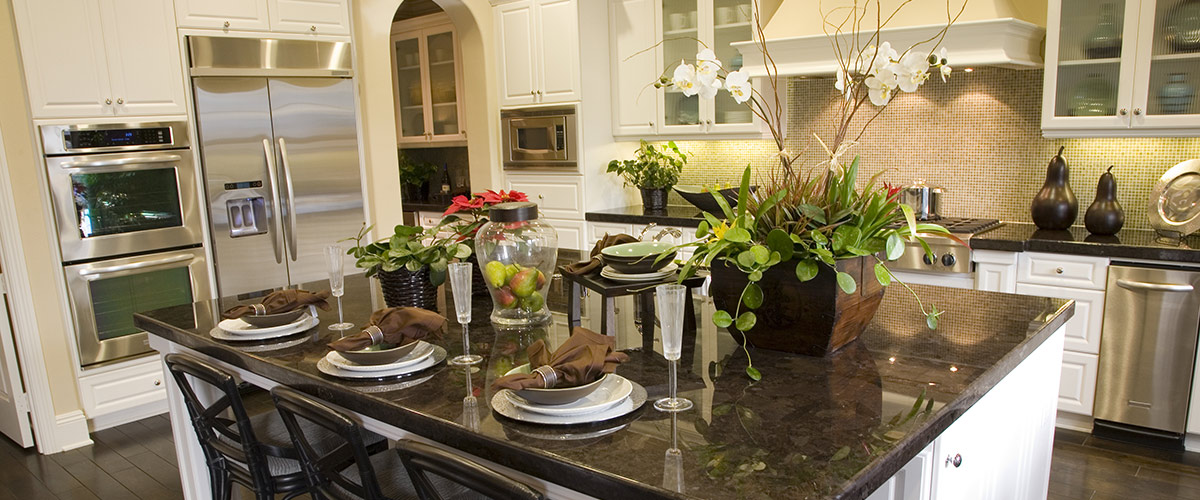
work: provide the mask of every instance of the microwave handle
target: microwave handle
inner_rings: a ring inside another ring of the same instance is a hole
[[[89,168],[119,166],[134,164],[157,163],[165,163],[181,161],[182,157],[178,155],[159,155],[155,156],[145,156],[131,157],[108,160],[82,161],[65,162],[61,164],[61,168]]]
[[[278,186],[279,178],[276,172],[274,161],[274,153],[269,139],[263,139],[262,143],[267,169],[271,182],[271,186],[273,218],[277,223],[273,225],[274,233],[272,241],[276,262],[280,264],[284,263],[281,236],[283,229],[280,196]]]
[[[90,281],[99,278],[100,276],[126,272],[130,271],[162,266],[183,262],[189,262],[195,259],[194,255],[190,253],[179,254],[159,259],[137,262],[126,264],[102,267],[80,269],[79,274]]]

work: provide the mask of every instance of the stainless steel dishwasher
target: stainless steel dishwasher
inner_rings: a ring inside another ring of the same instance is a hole
[[[1183,436],[1185,429],[1197,350],[1197,337],[1200,326],[1200,271],[1161,267],[1113,265],[1108,270],[1095,411],[1098,427],[1110,422],[1124,425],[1119,428],[1155,437]]]

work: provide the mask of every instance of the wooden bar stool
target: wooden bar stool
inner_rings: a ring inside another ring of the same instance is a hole
[[[444,500],[485,497],[493,499],[516,500],[545,500],[544,496],[532,488],[467,459],[432,446],[411,440],[402,440],[397,443],[397,451],[408,472],[421,500]],[[453,491],[448,491],[438,483],[442,477],[470,490],[466,495]]]

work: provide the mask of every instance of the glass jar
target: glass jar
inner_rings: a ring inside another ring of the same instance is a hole
[[[475,238],[476,254],[493,301],[492,322],[501,327],[519,327],[544,323],[550,321],[550,313],[546,305],[546,295],[557,260],[557,235],[552,227],[538,219],[537,204],[529,202],[511,202],[493,205],[489,211],[489,221],[480,228]]]

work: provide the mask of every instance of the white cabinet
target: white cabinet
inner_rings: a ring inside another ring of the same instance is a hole
[[[350,35],[348,0],[175,0],[177,23],[180,28],[193,28],[250,31],[270,31],[288,33],[304,33],[330,35]]]
[[[18,0],[13,2],[33,118],[80,118],[122,115],[168,115],[185,113],[184,80],[171,4],[164,2],[148,2],[133,0]]]
[[[1098,354],[1103,320],[1104,292],[1100,290],[1089,290],[1065,287],[1018,283],[1016,290],[1017,294],[1075,300],[1075,315],[1066,323],[1066,349],[1070,351],[1094,354]]]
[[[586,233],[586,222],[578,220],[546,218],[542,220],[555,229],[558,241],[558,248],[577,250],[590,250],[591,247],[585,247]]]
[[[523,192],[528,196],[529,200],[538,204],[539,210],[545,217],[583,220],[584,212],[584,190],[582,177],[571,175],[508,174],[507,179],[507,189]]]
[[[396,104],[397,142],[405,146],[421,145],[440,146],[454,145],[467,140],[463,126],[465,113],[461,92],[462,86],[461,53],[455,30],[449,18],[444,15],[433,15],[393,24],[391,38],[391,51],[394,99]]]
[[[1157,136],[1200,135],[1200,101],[1195,94],[1200,81],[1200,51],[1184,37],[1170,37],[1173,30],[1185,30],[1185,20],[1177,16],[1179,0],[1114,0],[1098,3],[1093,0],[1051,0],[1049,4],[1042,127],[1046,136],[1056,137],[1101,136]]]
[[[1058,400],[1058,410],[1089,416],[1093,414],[1098,368],[1098,355],[1092,354],[1064,351],[1062,363]]]
[[[1053,254],[1029,252],[1022,252],[1018,258],[1018,274],[1017,281],[1021,283],[1035,283],[1056,286],[1098,290],[1103,290],[1106,285],[1107,268],[1110,260],[1106,258],[1063,254]]]
[[[648,136],[656,133],[657,91],[648,85],[659,77],[655,50],[645,50],[657,43],[656,5],[659,0],[612,0],[609,4],[610,41],[612,53],[610,68],[612,91],[613,135],[618,136]]]
[[[501,106],[510,106],[575,101],[579,100],[580,74],[578,20],[576,0],[521,0],[496,6],[494,12],[496,32]]]
[[[934,445],[932,444],[911,460],[899,471],[884,484],[875,490],[866,500],[930,500],[932,493],[932,478],[934,450]]]
[[[166,411],[166,387],[163,366],[158,356],[147,356],[86,371],[79,377],[80,396],[84,411],[95,430],[122,424]]]
[[[1016,285],[1017,253],[985,250],[973,250],[972,255],[972,260],[975,264],[975,288],[978,290],[1009,293],[1016,293]]]
[[[585,248],[590,249],[606,235],[629,234],[633,235],[632,224],[627,224],[600,222],[588,222],[588,236],[586,242]]]

